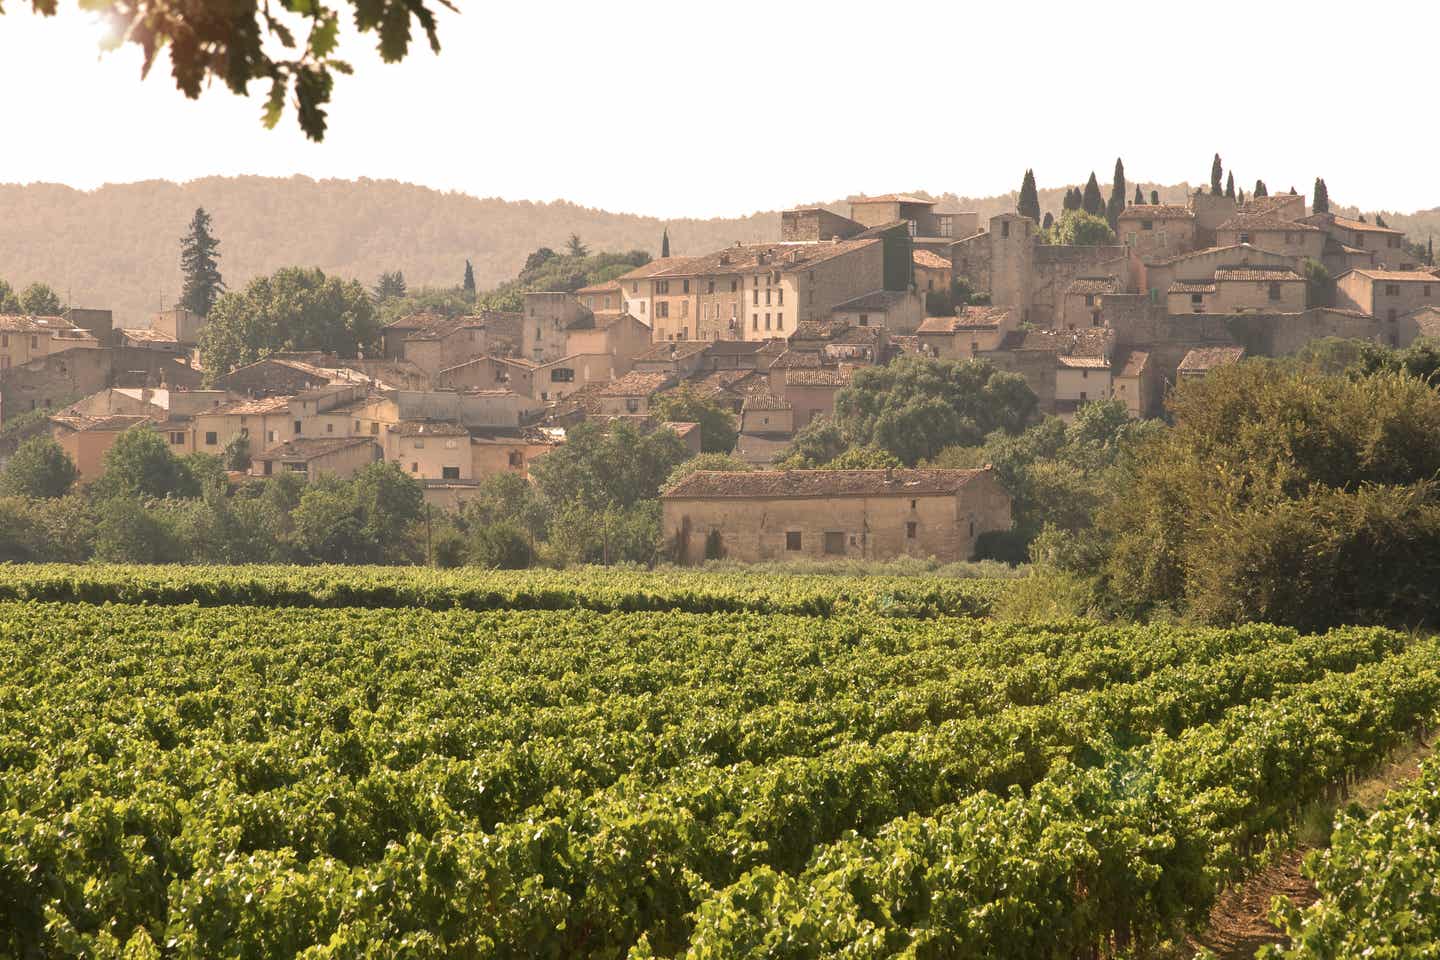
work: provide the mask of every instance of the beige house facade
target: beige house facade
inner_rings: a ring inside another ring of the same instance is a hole
[[[1381,319],[1392,322],[1407,314],[1432,306],[1440,305],[1440,277],[1424,271],[1396,271],[1372,269],[1356,269],[1343,275],[1335,281],[1335,306],[1363,311]]]

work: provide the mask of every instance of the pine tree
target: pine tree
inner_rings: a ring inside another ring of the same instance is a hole
[[[378,302],[393,298],[401,298],[405,296],[407,291],[406,283],[401,271],[382,273],[373,289],[373,298]]]
[[[184,288],[178,305],[200,316],[207,316],[225,287],[217,262],[219,258],[218,248],[219,242],[211,232],[211,218],[203,208],[197,208],[191,222],[189,231],[181,240],[181,265],[184,276]]]
[[[476,292],[476,284],[472,264],[470,260],[466,258],[464,275],[462,283],[462,290],[465,295],[471,299],[474,299]]]
[[[1228,198],[1233,199],[1236,197],[1236,193],[1234,183],[1233,171],[1227,174],[1226,189],[1225,194]]]
[[[1328,189],[1323,179],[1316,177],[1312,202],[1312,211],[1315,213],[1329,213]]]
[[[1152,190],[1150,195],[1151,201],[1150,199],[1151,204],[1156,205],[1160,205],[1160,199],[1158,190]]]
[[[1041,219],[1040,205],[1033,170],[1027,169],[1024,176],[1017,201],[1016,209],[1018,213],[1038,223]]]
[[[1093,170],[1083,192],[1081,207],[1084,211],[1095,216],[1105,216],[1106,206],[1095,174]]]
[[[581,239],[577,234],[572,233],[567,241],[566,250],[567,255],[573,257],[585,257],[589,253],[588,249]]]
[[[1255,198],[1263,198],[1268,197],[1268,190],[1263,180],[1257,179],[1252,195]]]
[[[662,237],[661,258],[666,259],[670,257],[670,243],[668,235],[668,227],[663,230]]]
[[[1134,204],[1139,205],[1145,205],[1145,200],[1140,185],[1137,184],[1135,190]]]
[[[1117,158],[1114,171],[1112,186],[1105,210],[1106,218],[1113,230],[1118,224],[1118,218],[1125,208],[1126,184],[1123,165],[1121,158]]]
[[[1211,194],[1217,196],[1221,194],[1222,190],[1221,182],[1222,182],[1223,167],[1220,155],[1216,153],[1212,162],[1211,177]]]

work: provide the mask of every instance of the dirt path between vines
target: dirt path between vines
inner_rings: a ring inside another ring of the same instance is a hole
[[[1277,856],[1273,862],[1241,884],[1227,889],[1217,898],[1205,930],[1192,935],[1187,941],[1188,955],[1192,956],[1202,947],[1213,951],[1220,960],[1252,960],[1257,950],[1266,945],[1288,943],[1288,938],[1267,920],[1273,896],[1284,895],[1303,907],[1318,899],[1314,885],[1300,873],[1303,860],[1319,844],[1302,842]],[[1346,803],[1352,801],[1372,810],[1391,789],[1418,777],[1420,762],[1434,754],[1436,746],[1432,737],[1428,735],[1424,741],[1402,749],[1381,769],[1354,787]]]

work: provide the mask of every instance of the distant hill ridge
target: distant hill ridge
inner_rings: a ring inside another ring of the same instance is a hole
[[[382,271],[402,270],[410,287],[459,284],[466,257],[473,261],[478,285],[487,288],[515,275],[530,252],[543,244],[558,248],[575,232],[593,251],[642,249],[657,255],[662,229],[668,228],[674,254],[698,254],[740,241],[774,239],[778,234],[777,210],[736,218],[667,220],[591,209],[567,202],[541,203],[484,198],[385,180],[316,180],[298,177],[211,177],[183,183],[156,181],[109,185],[87,192],[55,184],[0,185],[0,277],[18,287],[33,281],[47,282],[72,304],[113,309],[120,325],[144,326],[152,313],[175,300],[179,293],[178,240],[196,206],[208,209],[221,242],[222,270],[231,288],[286,265],[312,266],[371,285]],[[1014,207],[1015,194],[984,198],[933,195],[945,210],[974,210],[984,218]],[[1432,231],[1440,227],[1440,210],[1407,217],[1385,215],[1396,228],[1411,230],[1410,221],[1425,220]],[[1064,186],[1040,191],[1042,209],[1059,213]],[[1157,188],[1166,202],[1182,202],[1190,187],[1183,184]],[[847,212],[845,200],[822,203],[838,212]],[[1153,185],[1141,184],[1147,198]]]

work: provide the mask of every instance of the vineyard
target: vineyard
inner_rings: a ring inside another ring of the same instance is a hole
[[[997,596],[987,581],[585,573],[458,575],[375,571],[35,567],[0,574],[0,706],[0,957],[822,957],[1079,957],[1147,955],[1203,919],[1221,886],[1256,865],[1306,810],[1430,725],[1440,709],[1440,641],[1368,627],[1308,636],[1266,625],[1224,630],[1069,622],[1038,626],[966,618]],[[1407,839],[1391,827],[1426,802],[1424,792],[1396,797],[1393,820],[1342,827],[1390,837],[1398,877]],[[1340,843],[1329,869],[1340,883],[1353,870]]]

